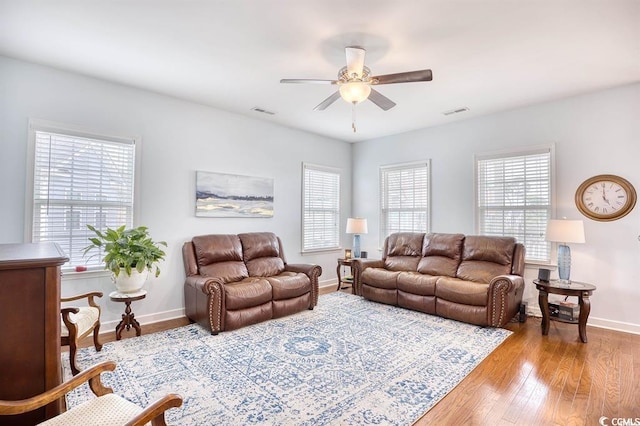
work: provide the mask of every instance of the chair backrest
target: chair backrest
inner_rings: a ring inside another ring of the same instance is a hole
[[[393,233],[386,238],[382,254],[385,268],[394,271],[417,271],[426,275],[455,277],[469,281],[488,283],[496,276],[506,274],[523,275],[525,250],[524,246],[511,237],[477,236],[466,236],[462,234],[432,233],[401,233]]]
[[[422,251],[422,257],[419,262],[417,269],[418,272],[429,275],[455,277],[462,257],[462,248],[465,237],[463,234],[430,233],[425,236]]]
[[[389,270],[396,271],[416,271],[419,262],[421,257],[423,241],[425,233],[411,233],[401,232],[389,235],[385,240],[383,255],[384,267]]]
[[[183,246],[183,256],[186,276],[198,275],[221,278],[226,282],[238,281],[248,277],[261,277],[277,275],[283,271],[286,263],[280,239],[273,233],[267,232],[255,232],[257,233],[227,234],[216,234],[197,236]]]
[[[192,241],[199,274],[203,276],[216,277],[220,277],[226,282],[238,281],[249,276],[249,274],[243,258],[243,253],[241,241],[237,235],[224,235],[206,235],[193,237]]]
[[[262,232],[258,233],[243,233],[238,235],[241,242],[244,256],[244,260],[250,277],[257,277],[274,276],[280,274],[284,269],[285,263],[279,239],[275,234],[268,232]]]
[[[483,283],[488,283],[495,277],[499,275],[511,274],[514,253],[516,245],[516,238],[508,237],[474,236],[466,236],[464,240],[464,245],[462,253],[462,260],[457,270],[457,277],[465,280]]]

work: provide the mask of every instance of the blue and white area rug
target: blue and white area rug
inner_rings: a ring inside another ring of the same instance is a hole
[[[506,329],[484,328],[372,302],[349,294],[334,293],[320,297],[316,309],[213,336],[196,324],[168,331],[105,344],[101,353],[89,347],[78,351],[78,362],[84,367],[106,360],[117,361],[116,372],[103,374],[104,382],[118,394],[141,406],[146,406],[167,393],[179,393],[184,399],[184,406],[167,412],[168,423],[179,425],[317,425],[410,424],[417,420],[449,392],[489,354],[512,333]],[[70,408],[93,396],[86,384],[67,396]],[[69,378],[68,354],[64,354],[65,377]]]

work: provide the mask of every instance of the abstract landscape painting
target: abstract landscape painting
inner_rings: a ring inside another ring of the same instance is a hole
[[[196,171],[196,216],[201,217],[273,217],[273,178],[268,178]]]

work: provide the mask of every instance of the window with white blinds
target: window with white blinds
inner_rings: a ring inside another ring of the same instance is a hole
[[[430,228],[430,160],[420,162],[380,167],[380,184],[381,216],[380,245],[382,246],[386,237],[395,232],[428,232]]]
[[[78,265],[101,266],[102,253],[89,258],[83,257],[83,249],[89,245],[88,237],[94,235],[85,225],[90,224],[101,230],[125,225],[130,228],[133,224],[135,149],[135,140],[113,140],[76,134],[72,132],[43,130],[33,125],[30,132],[33,144],[33,176],[31,242],[49,241],[58,243],[71,260],[65,267],[73,267]]]
[[[547,147],[535,150],[498,155],[484,155],[476,156],[476,209],[477,231],[480,235],[513,236],[526,247],[526,260],[530,262],[547,263],[551,257],[551,244],[545,240],[545,230],[552,211],[552,148]]]
[[[338,169],[304,163],[303,168],[302,247],[302,252],[337,249],[340,247],[340,173]]]

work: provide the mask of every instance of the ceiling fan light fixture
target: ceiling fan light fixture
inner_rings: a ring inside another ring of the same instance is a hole
[[[361,81],[351,81],[340,84],[339,91],[341,96],[346,102],[354,104],[360,103],[368,98],[371,92],[371,88],[368,84]]]

